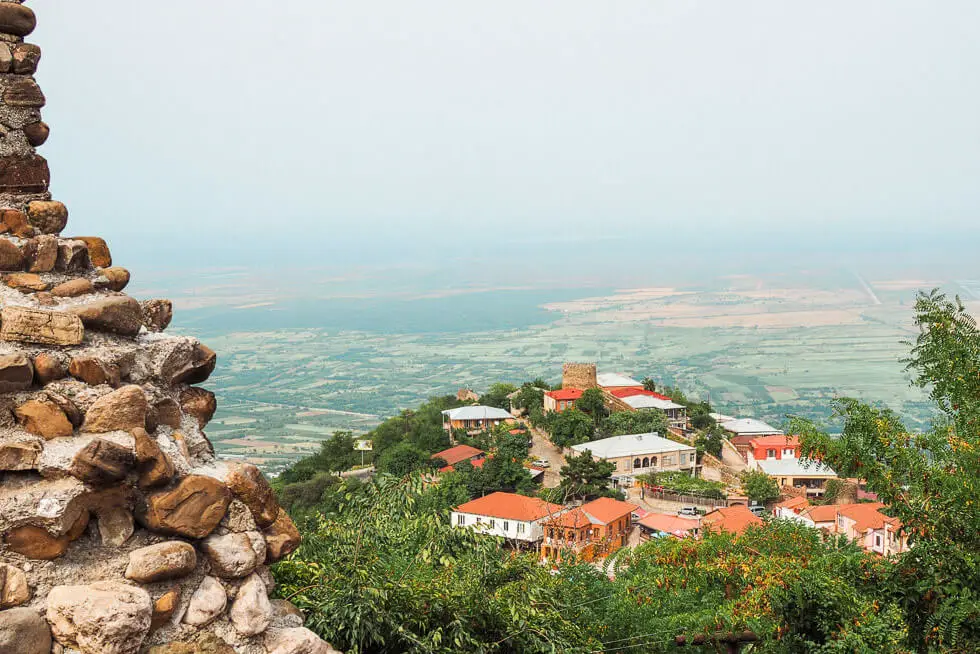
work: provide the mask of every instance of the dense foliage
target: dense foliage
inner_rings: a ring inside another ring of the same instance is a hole
[[[715,499],[722,499],[726,497],[726,484],[693,477],[688,473],[676,471],[666,471],[664,472],[655,472],[639,475],[638,479],[644,483],[653,486],[658,486],[677,494],[698,496]]]
[[[780,496],[780,490],[778,485],[774,479],[760,470],[746,470],[741,474],[740,479],[743,491],[750,500],[759,504],[765,504],[777,500]]]

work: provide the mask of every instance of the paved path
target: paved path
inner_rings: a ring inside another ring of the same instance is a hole
[[[550,463],[550,467],[545,469],[543,486],[547,488],[557,487],[560,483],[560,470],[565,464],[565,459],[559,448],[550,442],[543,431],[533,428],[528,421],[520,421],[528,428],[532,436],[532,442],[530,450],[531,458],[545,460]]]

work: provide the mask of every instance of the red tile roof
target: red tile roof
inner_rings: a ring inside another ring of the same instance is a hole
[[[565,528],[582,528],[590,526],[592,523],[589,518],[581,508],[576,508],[565,512],[546,522],[546,524]]]
[[[486,454],[483,451],[468,445],[459,445],[432,455],[432,459],[440,458],[444,460],[451,466],[462,461]]]
[[[474,468],[482,468],[485,463],[487,459],[485,457],[483,458],[469,460],[471,464]],[[457,463],[453,465],[448,465],[440,468],[439,472],[444,472],[455,471]]]
[[[580,389],[569,388],[546,392],[545,395],[555,400],[575,400],[580,399],[584,391]]]
[[[605,497],[594,500],[583,505],[581,508],[587,515],[596,520],[600,524],[606,525],[616,521],[638,509],[638,505]]]
[[[783,508],[801,510],[809,507],[810,505],[808,500],[803,497],[792,497],[774,505],[778,508]]]
[[[748,442],[755,447],[796,447],[800,444],[798,436],[792,435],[767,435],[754,437]]]
[[[802,513],[815,523],[828,522],[836,521],[839,505],[821,505],[819,506],[814,506]]]
[[[886,506],[880,503],[859,503],[840,505],[838,509],[840,514],[855,521],[854,529],[861,534],[869,529],[881,529],[887,524],[897,527],[901,526],[901,522],[895,518],[890,517],[879,511]]]
[[[695,519],[682,518],[676,515],[656,513],[649,513],[638,522],[640,526],[653,530],[668,533],[683,532],[687,533],[696,530],[699,526],[699,521]]]
[[[743,534],[750,526],[763,524],[763,520],[754,514],[744,505],[736,505],[731,507],[719,508],[709,513],[702,518],[702,525],[709,526],[714,530],[726,531],[735,534]]]
[[[486,496],[470,501],[457,507],[455,511],[459,512],[504,519],[508,519],[527,522],[541,519],[565,510],[562,506],[545,502],[539,499],[506,492],[496,492]]]
[[[613,388],[608,391],[614,396],[621,399],[628,397],[632,397],[641,395],[669,401],[673,401],[670,397],[651,391],[640,388],[632,387],[628,387],[624,388]]]

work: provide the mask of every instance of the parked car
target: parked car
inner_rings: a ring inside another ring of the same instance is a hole
[[[755,505],[749,507],[750,512],[759,517],[763,517],[770,514],[764,505]]]
[[[546,460],[540,459],[532,459],[532,466],[540,468],[550,468],[550,462]]]
[[[693,506],[686,506],[678,511],[678,516],[698,516],[699,514],[697,507]]]

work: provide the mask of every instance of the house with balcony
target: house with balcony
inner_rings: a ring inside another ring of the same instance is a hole
[[[640,388],[619,388],[607,391],[608,395],[615,399],[613,410],[622,405],[625,409],[634,411],[655,410],[664,413],[671,427],[686,429],[688,421],[687,414],[687,407],[677,403],[667,396]]]
[[[757,469],[772,477],[780,487],[801,489],[807,497],[822,497],[825,491],[827,480],[837,478],[836,472],[829,467],[819,462],[807,459],[790,458],[766,459],[756,461]]]
[[[637,476],[643,474],[670,471],[683,471],[695,476],[697,469],[697,453],[694,447],[663,438],[655,433],[645,433],[612,437],[572,446],[570,450],[576,454],[588,451],[597,460],[606,460],[616,465],[612,475],[615,486],[630,487],[635,485]]]
[[[572,508],[543,522],[544,535],[541,545],[541,558],[554,561],[561,561],[563,557],[572,554],[586,561],[592,561],[609,555],[627,544],[633,526],[632,513],[638,509],[637,505],[609,498],[600,498],[577,507]]]
[[[443,421],[443,428],[450,433],[458,429],[471,433],[476,433],[489,430],[498,425],[505,422],[514,423],[514,418],[508,411],[498,408],[479,405],[461,407],[442,411]]]
[[[728,439],[743,458],[747,461],[751,440],[766,436],[780,436],[785,435],[782,431],[760,420],[752,418],[736,418],[715,413],[710,414],[716,420]]]
[[[519,549],[535,546],[543,539],[543,523],[565,511],[563,506],[546,502],[540,499],[507,492],[496,492],[460,505],[451,512],[451,525],[456,528],[470,528],[486,534],[505,538],[511,544]]]
[[[842,534],[866,551],[884,556],[902,553],[909,549],[907,535],[903,532],[901,521],[882,512],[886,505],[879,503],[856,503],[837,506],[836,532]]]

